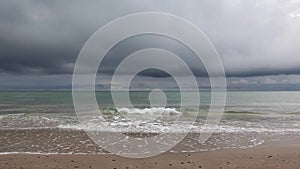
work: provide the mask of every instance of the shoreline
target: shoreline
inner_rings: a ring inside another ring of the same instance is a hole
[[[110,153],[94,142],[84,131],[79,130],[59,129],[55,128],[53,129],[44,129],[14,130],[0,130],[0,152],[7,154],[11,153],[18,154],[17,152],[27,153],[33,152],[32,155],[37,153],[42,154],[97,154]],[[204,143],[199,143],[198,141],[199,133],[189,133],[182,141],[169,150],[173,153],[196,152],[200,152],[227,148],[236,148],[251,147],[259,145],[264,141],[259,139],[258,139],[255,133],[215,133]],[[125,135],[137,138],[143,138],[150,137],[156,134],[142,133],[122,133]],[[108,140],[102,140],[108,142],[111,134],[114,134],[104,132],[104,138],[108,138]],[[117,142],[109,142],[109,145],[122,145]],[[157,144],[164,144],[163,140],[158,140]],[[124,137],[124,141],[126,142],[126,137]]]
[[[75,168],[86,169],[97,168],[102,169],[106,168],[117,169],[122,168],[126,169],[135,168],[155,168],[159,169],[172,168],[209,168],[207,169],[215,168],[219,169],[244,168],[250,168],[269,169],[282,168],[295,169],[300,168],[300,143],[283,142],[278,143],[267,143],[251,148],[245,148],[225,149],[205,152],[189,153],[165,153],[158,156],[142,159],[134,159],[126,158],[110,154],[61,154],[14,154],[0,155],[0,169],[17,168],[29,169],[34,168],[50,168],[54,169],[65,168]]]

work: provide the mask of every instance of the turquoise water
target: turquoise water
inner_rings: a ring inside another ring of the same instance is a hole
[[[70,92],[0,92],[0,114],[38,113],[75,113],[73,108],[72,93]],[[282,115],[292,113],[297,114],[300,110],[300,92],[290,91],[288,92],[280,91],[274,92],[228,92],[227,94],[226,111],[255,112]],[[150,106],[148,96],[150,92],[130,92],[130,98],[135,107],[145,108]],[[107,108],[114,107],[114,105],[109,92],[96,92],[96,95],[100,108]],[[167,108],[168,107],[180,108],[180,92],[165,92],[168,100]],[[202,109],[207,109],[210,104],[210,92],[200,92],[200,98],[201,102],[200,107]]]
[[[275,92],[228,92],[225,111],[220,125],[229,126],[234,130],[239,130],[239,127],[245,127],[252,130],[272,130],[276,131],[293,130],[300,130],[298,118],[300,114],[300,92],[288,92],[279,91]],[[83,124],[79,127],[78,121],[74,110],[71,92],[0,92],[0,128],[22,128],[53,127],[84,128]],[[180,92],[165,92],[167,99],[167,104],[166,108],[151,108],[149,101],[149,92],[130,92],[130,98],[132,103],[136,109],[127,109],[126,105],[116,108],[111,97],[110,92],[96,92],[97,99],[101,112],[109,118],[103,119],[106,122],[117,123],[124,119],[118,116],[120,112],[135,116],[140,120],[137,126],[141,123],[148,123],[153,124],[147,118],[166,111],[169,115],[181,113],[187,116],[197,113],[195,110],[180,110]],[[199,119],[204,121],[210,104],[210,92],[200,92],[200,98],[201,102],[200,107]],[[188,96],[194,92],[186,92]],[[133,127],[127,130],[134,130]],[[102,118],[99,114],[97,117]]]
[[[94,130],[106,132],[121,132],[168,133],[180,133],[184,132],[201,133],[205,132],[209,129],[202,126],[205,121],[211,98],[209,92],[201,92],[200,97],[201,103],[197,118],[197,124],[190,120],[197,115],[197,111],[188,108],[180,109],[180,105],[181,101],[179,92],[165,92],[167,103],[166,107],[151,107],[149,100],[149,96],[150,92],[130,92],[130,99],[135,108],[121,107],[115,107],[109,92],[96,92],[97,101],[102,115],[96,113],[82,116],[80,122],[78,119],[74,110],[71,92],[0,92],[0,131],[43,129],[53,129],[77,131],[86,130]],[[219,125],[213,128],[215,134],[204,144],[199,145],[195,138],[189,138],[190,141],[183,143],[184,151],[198,151],[212,149],[238,147],[249,147],[261,144],[265,141],[276,140],[300,136],[300,92],[281,92],[228,92],[225,111]],[[40,150],[16,148],[6,149],[4,145],[2,148],[4,152],[23,151],[35,152]],[[10,132],[5,132],[5,138],[0,137],[4,142],[8,138],[14,139]],[[29,141],[27,144],[36,144],[36,141]],[[179,117],[183,117],[181,121],[175,121]],[[186,95],[192,95],[194,92],[187,92]],[[17,142],[16,145],[22,145]]]

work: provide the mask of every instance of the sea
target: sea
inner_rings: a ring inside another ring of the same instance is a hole
[[[100,148],[101,146],[95,144],[84,132],[95,130],[101,132],[112,133],[116,132],[123,133],[144,133],[149,134],[172,133],[188,133],[185,141],[181,142],[180,145],[170,150],[170,152],[189,152],[210,151],[228,148],[247,148],[257,146],[269,142],[274,142],[291,139],[297,140],[300,136],[300,92],[296,91],[228,91],[226,101],[222,118],[217,126],[213,126],[213,135],[204,143],[197,142],[198,134],[204,133],[212,130],[207,128],[203,127],[211,102],[211,96],[210,92],[200,92],[200,105],[198,109],[181,108],[181,96],[182,92],[176,91],[164,91],[167,100],[166,105],[162,107],[154,107],[149,101],[149,91],[133,91],[129,92],[130,100],[134,107],[128,107],[124,105],[121,107],[116,107],[114,103],[110,92],[95,92],[100,112],[87,117],[79,119],[73,105],[72,92],[67,91],[65,92],[57,91],[13,92],[0,92],[0,153],[4,154],[17,153],[65,153],[70,154],[89,153],[93,154],[98,153],[110,153]],[[176,123],[176,119],[180,116],[187,117],[196,117],[196,121],[190,121],[194,118],[187,118],[179,123]],[[192,91],[186,91],[185,95],[194,94]]]

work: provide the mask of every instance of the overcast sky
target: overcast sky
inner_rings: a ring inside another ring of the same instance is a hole
[[[228,1],[208,0],[181,1],[165,0],[130,0],[84,1],[74,0],[70,1],[52,0],[37,1],[33,0],[1,0],[0,5],[0,90],[70,90],[73,68],[77,57],[83,45],[93,33],[107,23],[119,17],[138,12],[163,12],[173,14],[184,18],[195,24],[205,33],[215,46],[222,60],[228,80],[228,88],[235,90],[300,90],[300,0],[232,0]],[[209,85],[202,68],[201,63],[195,63],[191,52],[178,42],[174,40],[153,35],[154,36],[133,37],[121,43],[109,52],[101,67],[97,80],[98,90],[107,89],[110,84],[110,75],[123,57],[142,48],[151,47],[161,47],[178,54],[192,67],[201,87],[205,88]],[[142,73],[139,78],[135,79],[134,88],[142,89],[151,87],[175,88],[174,81],[161,72],[150,71]]]

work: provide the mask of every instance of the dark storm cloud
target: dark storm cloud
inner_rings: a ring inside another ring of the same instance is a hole
[[[67,1],[49,0],[42,1],[28,0],[19,1],[15,0],[1,0],[0,5],[0,73],[11,74],[25,74],[29,75],[46,74],[71,74],[78,54],[85,41],[98,29],[106,23],[121,16],[137,12],[154,11],[171,13],[186,18],[204,31],[212,41],[219,53],[228,76],[237,76],[241,77],[286,74],[300,74],[300,33],[300,2],[293,0],[286,1],[282,0],[242,1],[237,0],[229,1],[210,1],[212,0],[182,2],[166,1],[119,1],[115,0],[107,1],[83,1],[75,0],[71,2]],[[199,62],[195,62],[192,55],[175,42],[160,42],[153,40],[143,44],[143,38],[135,42],[127,42],[127,45],[120,46],[119,50],[111,51],[111,57],[105,61],[100,69],[105,73],[111,74],[116,65],[125,54],[129,54],[140,47],[153,46],[157,45],[172,50],[180,55],[191,67],[197,76],[205,76],[205,71]],[[165,77],[163,72],[152,71],[143,73],[142,76]]]
[[[149,48],[161,48],[170,52],[181,58],[192,70],[196,76],[207,76],[205,69],[201,61],[198,56],[193,53],[192,50],[185,46],[183,43],[165,36],[150,34],[140,35],[131,37],[121,42],[110,50],[105,57],[100,65],[99,73],[112,74],[119,64],[123,60],[128,56],[136,51]],[[139,76],[160,77],[166,77],[171,76],[165,72],[153,69],[149,69],[139,73]],[[162,58],[158,61],[164,63],[173,67],[173,73],[177,75],[181,75],[180,73],[182,68],[178,67],[172,60],[167,60]],[[122,72],[123,74],[127,74],[129,72]],[[134,64],[139,64],[138,62]]]
[[[106,4],[101,2],[97,3],[97,7],[92,5],[96,2],[84,6],[83,2],[78,1],[73,3],[69,3],[60,1],[18,1],[11,0],[7,1],[1,1],[0,10],[0,61],[0,71],[5,73],[28,74],[71,74],[73,70],[73,66],[80,49],[91,34],[105,23],[107,18],[109,19],[114,16],[106,12],[110,9],[103,8]],[[89,10],[96,12],[94,13],[89,13]]]

